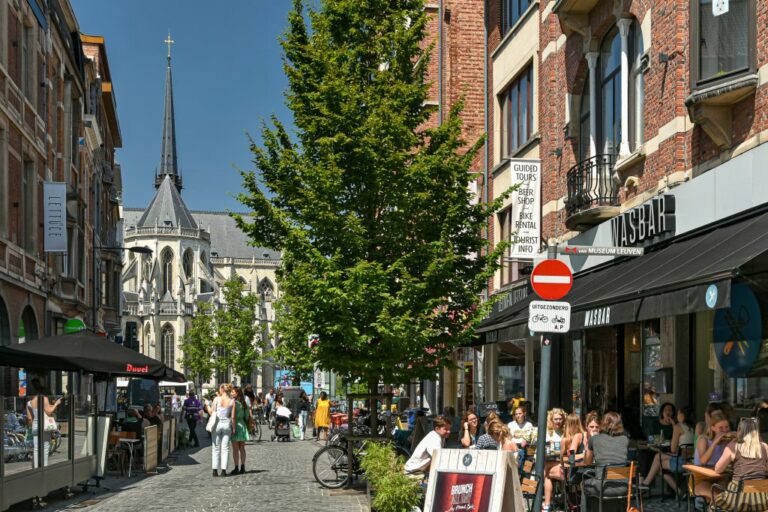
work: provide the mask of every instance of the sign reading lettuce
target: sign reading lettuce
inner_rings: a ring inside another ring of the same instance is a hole
[[[731,304],[729,308],[720,309],[716,311],[714,320],[713,331],[714,350],[718,361],[725,374],[729,377],[746,377],[751,371],[760,354],[762,342],[762,318],[759,304],[754,293],[748,285],[741,283],[733,285],[731,291]]]

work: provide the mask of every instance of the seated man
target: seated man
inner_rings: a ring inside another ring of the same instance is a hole
[[[126,432],[131,432],[136,433],[138,438],[141,438],[143,435],[144,421],[141,416],[137,410],[133,408],[129,408],[126,412],[126,417],[122,425],[122,430]]]
[[[451,423],[442,416],[438,416],[433,419],[434,430],[426,435],[419,443],[404,466],[405,473],[411,475],[424,475],[429,473],[433,451],[442,449],[445,440],[450,436],[451,428]]]

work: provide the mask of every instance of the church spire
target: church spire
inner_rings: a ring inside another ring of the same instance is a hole
[[[165,97],[163,127],[160,168],[155,177],[155,187],[159,188],[162,183],[165,176],[169,176],[178,190],[180,191],[182,187],[182,181],[180,172],[178,168],[177,159],[175,131],[175,121],[173,99],[172,77],[171,68],[171,45],[176,41],[172,41],[169,30],[168,37],[164,41],[168,46],[167,64],[165,88]]]

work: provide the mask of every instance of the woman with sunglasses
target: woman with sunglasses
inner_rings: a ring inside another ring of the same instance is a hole
[[[764,478],[768,468],[768,445],[760,441],[758,423],[755,417],[741,419],[737,430],[737,437],[726,446],[722,455],[715,465],[714,470],[718,473],[723,474],[732,462],[732,478],[727,487],[727,491],[716,494],[713,499],[719,508],[726,510],[736,510],[736,504],[741,480],[755,478]],[[768,493],[743,493],[739,500],[739,511],[746,510],[768,510]]]

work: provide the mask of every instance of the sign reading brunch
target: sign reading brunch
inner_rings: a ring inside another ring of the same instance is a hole
[[[515,454],[509,451],[485,450],[443,449],[433,452],[425,505],[425,512],[521,512],[525,511],[518,473]]]

